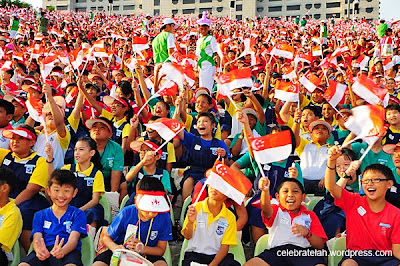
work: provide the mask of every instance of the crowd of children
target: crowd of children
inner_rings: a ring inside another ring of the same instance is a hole
[[[327,265],[328,242],[346,236],[346,252],[339,265],[400,265],[400,97],[398,93],[400,78],[400,28],[393,23],[338,19],[330,21],[258,18],[241,21],[213,17],[204,13],[197,17],[168,18],[157,16],[107,16],[102,12],[93,13],[36,11],[30,8],[0,7],[0,208],[0,266],[13,261],[12,249],[18,242],[26,254],[19,265],[82,265],[82,238],[93,237],[96,231],[101,232],[99,243],[105,247],[93,260],[93,265],[107,265],[123,251],[134,251],[155,265],[167,265],[164,255],[169,241],[180,235],[186,239],[181,265],[240,265],[229,248],[243,243],[254,246],[268,233],[268,246],[262,247],[263,252],[248,259],[244,265]],[[217,175],[211,170],[226,166],[241,178],[254,185],[245,191],[208,182],[225,182],[226,170]],[[173,227],[170,212],[191,199],[192,204],[181,211],[187,214],[180,230]],[[270,150],[262,156],[273,159],[261,163],[254,150],[263,145]],[[102,199],[119,211],[107,220]],[[313,210],[306,208],[305,203],[311,199],[319,199]],[[288,148],[286,158],[278,143],[286,141]],[[11,25],[19,25],[17,33],[11,34]],[[266,144],[265,137],[275,137],[273,142]],[[288,139],[276,139],[286,133]],[[287,255],[296,251],[299,256]]]

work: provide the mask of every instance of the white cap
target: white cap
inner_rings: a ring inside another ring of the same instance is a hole
[[[152,15],[148,13],[147,15],[146,13],[146,17],[152,17]]]
[[[179,25],[171,18],[165,18],[162,22],[162,27],[169,24],[174,24],[175,26]]]

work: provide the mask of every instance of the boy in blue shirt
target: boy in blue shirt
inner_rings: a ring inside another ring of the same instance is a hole
[[[124,207],[115,218],[109,227],[107,232],[103,238],[103,242],[108,249],[96,257],[93,266],[105,266],[109,265],[113,252],[118,249],[126,249],[136,251],[155,265],[160,266],[167,266],[163,257],[168,241],[172,239],[172,233],[170,217],[168,212],[170,208],[165,198],[164,186],[162,185],[161,181],[153,177],[145,176],[138,182],[136,188],[135,205]]]
[[[31,252],[23,261],[19,266],[34,265],[82,265],[81,258],[81,243],[80,239],[81,235],[87,236],[85,213],[77,208],[69,205],[70,201],[77,195],[77,179],[75,175],[68,170],[55,170],[50,177],[48,185],[46,189],[53,203],[51,207],[38,212],[34,216],[32,234],[34,252]]]

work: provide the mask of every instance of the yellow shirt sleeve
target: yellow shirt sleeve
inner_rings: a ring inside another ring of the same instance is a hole
[[[293,117],[291,115],[287,123],[288,128],[289,126],[291,129],[294,123]]]
[[[4,162],[3,161],[5,157],[5,156],[11,151],[6,149],[0,148],[0,162]]]
[[[2,208],[0,210],[0,216],[5,217],[0,226],[0,243],[2,248],[7,252],[11,252],[12,249],[21,232],[23,223],[21,214],[19,208],[15,204],[13,199]]]
[[[68,149],[69,144],[71,139],[71,135],[68,129],[65,126],[66,134],[66,135],[63,139],[57,132],[57,136],[60,143],[61,148],[64,150]]]
[[[128,122],[124,127],[122,133],[122,138],[125,138],[129,136],[131,126]]]
[[[221,244],[233,246],[236,246],[237,244],[237,230],[236,219],[234,215],[228,209],[227,211],[228,215],[227,215],[226,219],[227,218],[229,224],[226,231],[223,236],[222,241],[221,239]]]
[[[176,162],[176,158],[174,145],[173,144],[169,142],[167,145],[168,156],[167,159],[167,163],[172,163]]]
[[[112,113],[109,112],[103,108],[102,109],[101,114],[100,116],[104,117],[110,120],[114,119],[113,118],[113,117]]]
[[[93,193],[98,192],[100,192],[102,195],[105,191],[104,178],[102,172],[98,170],[94,178],[93,185]]]
[[[67,119],[67,120],[70,125],[74,130],[75,131],[77,131],[79,124],[80,119],[74,119],[73,115],[70,115]]]
[[[42,157],[40,157],[37,161],[36,166],[30,178],[29,183],[37,184],[38,185],[44,188],[47,186],[48,180],[48,167],[46,161],[46,159]]]
[[[185,125],[186,131],[190,132],[190,129],[192,125],[193,119],[193,117],[191,115],[187,114],[186,115],[186,120]]]
[[[199,213],[202,208],[202,206],[203,202],[198,202],[195,207],[196,209],[197,214]],[[188,222],[188,218],[187,215],[186,215],[183,226],[182,225],[182,229],[181,233],[183,234],[183,232],[186,227]],[[196,229],[197,219],[196,219],[193,225],[193,232]]]
[[[218,123],[216,132],[215,133],[215,138],[221,140],[222,139],[221,132],[221,128],[219,123]]]
[[[71,168],[71,164],[67,164],[69,165],[65,165],[60,168],[63,170],[70,170]]]
[[[305,145],[309,143],[310,142],[303,138],[299,138],[301,139],[300,145],[296,148],[296,151],[299,157],[300,157],[304,150],[305,146]]]
[[[310,104],[311,101],[306,97],[308,96],[304,96],[303,99],[301,106],[301,110],[302,109]]]

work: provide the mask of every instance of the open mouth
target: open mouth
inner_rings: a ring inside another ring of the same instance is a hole
[[[367,190],[370,195],[371,195],[375,194],[376,190],[375,188],[368,188]]]
[[[198,127],[198,131],[204,131],[205,129],[205,127]]]
[[[295,200],[293,199],[289,199],[285,201],[289,204],[294,204],[295,202]]]

